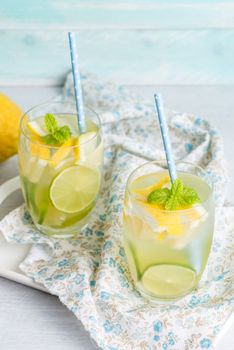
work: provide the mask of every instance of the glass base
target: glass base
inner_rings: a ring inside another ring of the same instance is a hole
[[[142,287],[138,284],[135,286],[142,296],[143,297],[149,301],[152,305],[166,305],[175,303],[188,295],[195,289],[196,289],[197,284],[192,288],[189,290],[188,290],[183,294],[179,295],[169,298],[165,298],[158,296],[154,296],[142,289]]]
[[[64,239],[74,237],[78,235],[82,229],[84,229],[87,225],[90,215],[88,214],[84,219],[75,224],[75,225],[64,228],[53,228],[39,224],[34,222],[35,225],[38,230],[43,234],[49,237],[55,238],[58,239]]]

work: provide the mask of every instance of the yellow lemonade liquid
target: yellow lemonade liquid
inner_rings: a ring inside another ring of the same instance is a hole
[[[44,116],[34,119],[33,123],[25,121],[24,129],[24,133],[21,132],[19,146],[19,166],[21,183],[25,200],[30,213],[35,224],[44,233],[60,237],[70,235],[78,231],[86,223],[88,215],[94,207],[100,189],[103,160],[103,148],[102,139],[97,126],[91,119],[87,118],[87,128],[86,133],[78,136],[77,120],[75,115],[54,114],[59,125],[68,125],[72,132],[71,138],[57,147],[47,145],[43,143],[40,136],[44,129]]]
[[[194,289],[200,279],[206,265],[212,242],[214,214],[213,211],[213,202],[211,194],[211,187],[202,179],[198,176],[186,173],[178,173],[178,177],[182,179],[184,185],[191,187],[197,192],[201,200],[201,204],[197,204],[182,210],[170,211],[163,210],[159,205],[151,204],[147,202],[147,197],[150,192],[157,188],[170,187],[168,173],[164,171],[162,171],[141,176],[133,180],[126,191],[123,218],[124,228],[124,240],[125,250],[130,270],[136,285],[143,295],[153,299],[166,300],[174,300],[185,295]]]

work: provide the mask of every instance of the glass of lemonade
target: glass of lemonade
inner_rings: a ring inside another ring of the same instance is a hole
[[[87,223],[89,215],[94,207],[100,190],[103,164],[103,146],[100,119],[97,114],[89,109],[85,109],[86,121],[86,132],[79,135],[77,120],[77,115],[69,112],[62,103],[57,102],[39,105],[31,109],[22,117],[21,122],[19,144],[19,169],[22,188],[27,207],[37,228],[44,233],[56,237],[66,237],[74,235]]]
[[[130,175],[126,186],[123,215],[124,235],[124,246],[130,270],[136,286],[142,294],[153,301],[172,301],[184,296],[193,290],[197,285],[205,268],[209,254],[212,242],[214,223],[214,212],[213,189],[207,173],[201,168],[193,164],[182,162],[176,164],[178,175],[185,185],[195,190],[201,199],[199,203],[172,211],[163,209],[160,205],[152,204],[147,201],[149,193],[158,188],[170,188],[170,180],[166,164],[163,160],[147,163],[139,167]]]

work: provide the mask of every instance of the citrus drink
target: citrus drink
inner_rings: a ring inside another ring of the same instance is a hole
[[[123,218],[124,230],[124,243],[129,267],[136,285],[143,295],[153,299],[166,300],[173,300],[185,295],[195,288],[199,281],[206,265],[212,242],[214,219],[214,208],[212,196],[212,189],[205,179],[194,173],[178,172],[178,176],[186,186],[194,189],[199,194],[200,203],[173,211],[165,210],[160,206],[148,202],[147,198],[152,190],[159,188],[169,188],[170,184],[168,172],[160,168],[156,171],[151,170],[145,174],[143,165],[135,176],[130,176],[126,189]]]
[[[46,144],[47,139],[45,137],[48,132],[45,127],[44,115],[31,119],[26,115],[23,119],[21,125],[21,131],[19,145],[19,164],[20,176],[24,197],[29,211],[36,226],[43,232],[50,235],[62,237],[72,235],[76,233],[87,223],[88,215],[94,207],[97,199],[101,184],[103,160],[103,148],[100,125],[93,117],[91,111],[88,111],[86,121],[86,132],[80,135],[78,131],[76,115],[68,114],[54,113],[53,115],[57,123],[57,127],[65,125],[70,128],[70,137],[63,142],[55,146]]]

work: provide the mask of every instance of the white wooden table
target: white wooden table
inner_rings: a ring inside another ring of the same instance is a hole
[[[63,306],[56,297],[13,282],[0,277],[0,350],[14,350],[18,349],[31,350],[93,350],[98,348],[72,313]],[[225,145],[225,152],[232,184],[234,179],[233,143],[234,121],[234,87],[196,86],[158,86],[136,87],[130,86],[132,90],[150,96],[156,88],[162,92],[168,108],[183,111],[189,111],[204,117],[216,124],[223,136]],[[49,88],[39,87],[35,88],[7,87],[0,87],[0,91],[4,92],[13,98],[24,109],[45,101],[59,94],[59,88],[54,87]],[[13,158],[0,165],[0,184],[17,174],[16,158]],[[216,350],[233,350],[232,335],[234,331],[233,326],[223,338]],[[0,210],[0,220],[9,209],[21,201],[17,195],[8,203],[8,207]],[[231,201],[234,197],[234,188],[230,185],[227,198]]]

